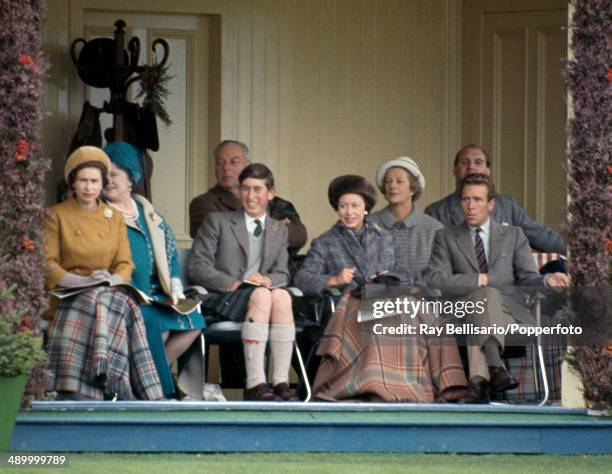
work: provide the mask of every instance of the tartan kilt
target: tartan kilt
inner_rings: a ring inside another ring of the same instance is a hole
[[[219,320],[228,320],[236,322],[243,322],[246,312],[251,294],[257,287],[248,287],[244,288],[240,288],[234,291],[214,294],[207,298],[202,302],[201,309],[202,314],[212,316]]]
[[[124,291],[105,287],[97,287],[62,301],[49,328],[48,368],[55,375],[48,388],[52,390],[75,392],[84,397],[99,400],[116,396],[123,400],[141,399],[146,400],[163,399],[162,388],[147,341],[144,323],[139,307]]]

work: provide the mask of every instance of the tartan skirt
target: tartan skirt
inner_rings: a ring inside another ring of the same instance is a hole
[[[345,292],[341,298],[326,328],[317,352],[322,358],[315,379],[313,390],[315,398],[327,401],[350,401],[426,403],[456,400],[465,393],[467,382],[457,346],[453,337],[443,341],[437,338],[420,335],[411,337],[378,335],[373,332],[370,323],[359,322],[357,315],[360,302]],[[406,314],[386,319],[389,324],[402,324],[411,320]]]
[[[146,400],[163,399],[162,388],[147,341],[144,323],[138,305],[122,290],[98,287],[62,301],[49,328],[48,368],[55,375],[48,388],[57,391],[77,392],[84,397],[99,400],[116,396],[123,400],[141,399]]]
[[[251,294],[257,287],[247,287],[234,290],[236,291],[213,294],[207,298],[202,302],[201,309],[202,314],[213,317],[220,321],[224,320],[228,320],[236,322],[243,322],[246,312]]]

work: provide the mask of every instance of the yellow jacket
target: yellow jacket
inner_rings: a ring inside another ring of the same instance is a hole
[[[62,277],[68,272],[87,277],[95,270],[105,270],[119,275],[128,283],[134,268],[125,224],[121,213],[100,202],[96,210],[89,211],[80,206],[74,197],[50,208],[50,216],[45,223],[47,272],[46,285],[49,290],[55,288]]]

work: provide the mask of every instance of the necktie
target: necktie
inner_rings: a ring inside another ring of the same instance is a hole
[[[488,273],[488,267],[486,255],[483,242],[479,234],[483,230],[479,227],[475,229],[475,251],[478,263],[479,268],[481,273]]]
[[[255,219],[254,222],[256,226],[254,231],[254,235],[255,237],[259,237],[262,233],[262,224],[260,220],[259,219]]]

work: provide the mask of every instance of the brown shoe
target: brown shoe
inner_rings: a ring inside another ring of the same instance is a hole
[[[489,366],[490,378],[489,385],[489,389],[493,392],[501,392],[512,389],[516,388],[519,384],[517,380],[503,367],[499,367]]]
[[[274,386],[274,393],[284,401],[299,401],[295,394],[293,390],[292,391],[287,383],[280,383]]]
[[[488,382],[483,378],[478,377],[481,380],[475,381],[470,381],[466,392],[463,397],[458,400],[458,404],[485,404],[489,403],[488,388]]]
[[[276,395],[265,382],[248,389],[244,389],[243,400],[248,401],[281,401],[281,398]]]

